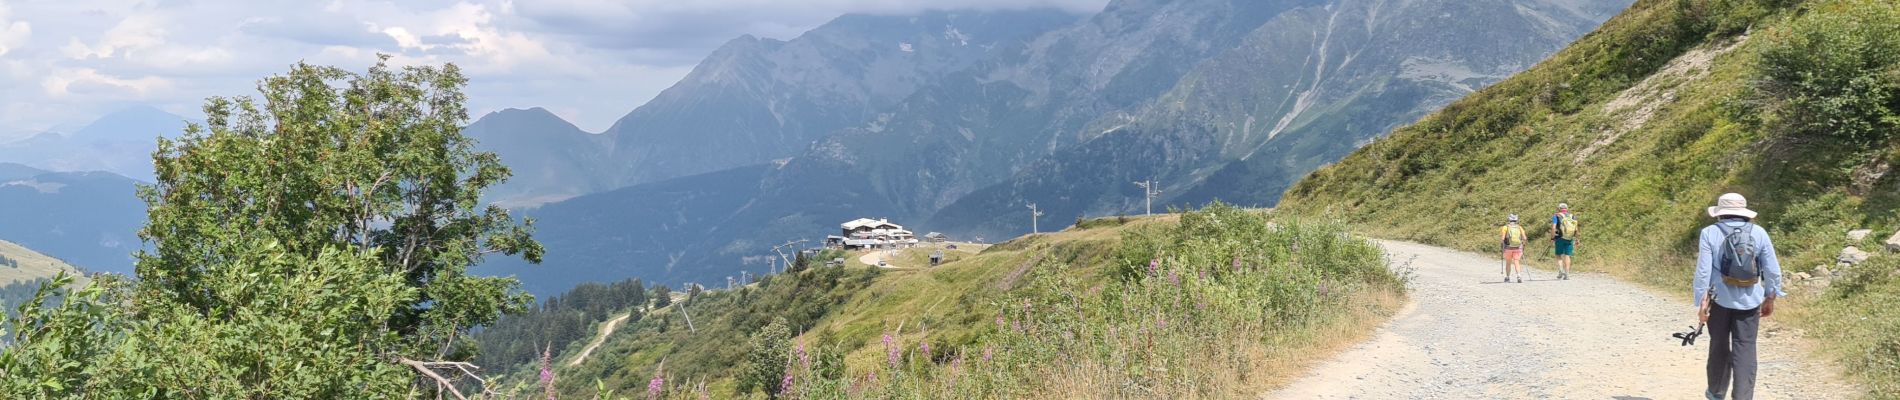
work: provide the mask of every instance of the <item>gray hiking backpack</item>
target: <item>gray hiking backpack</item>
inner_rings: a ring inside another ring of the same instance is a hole
[[[1759,283],[1762,277],[1758,261],[1759,249],[1753,238],[1754,224],[1745,222],[1739,226],[1729,226],[1727,222],[1717,222],[1716,226],[1725,233],[1724,243],[1717,261],[1719,270],[1725,283],[1732,286],[1744,287],[1753,286]]]

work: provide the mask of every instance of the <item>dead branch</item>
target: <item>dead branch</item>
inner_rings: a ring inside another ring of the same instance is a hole
[[[398,358],[397,362],[411,367],[423,375],[435,381],[439,388],[445,388],[458,400],[468,400],[453,384],[452,380],[435,372],[436,369],[455,370],[479,383],[482,390],[482,395],[491,395],[485,380],[475,373],[481,367],[465,362],[433,361],[421,361],[404,358]]]

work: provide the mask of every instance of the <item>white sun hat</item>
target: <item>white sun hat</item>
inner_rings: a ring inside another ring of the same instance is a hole
[[[1720,196],[1716,201],[1716,205],[1708,208],[1708,212],[1711,217],[1732,216],[1736,216],[1753,219],[1757,216],[1757,212],[1747,209],[1747,202],[1743,195],[1736,193],[1728,193]]]

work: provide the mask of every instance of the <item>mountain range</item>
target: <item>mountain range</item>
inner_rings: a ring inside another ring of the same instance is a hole
[[[715,282],[743,271],[762,272],[773,245],[800,239],[819,240],[841,221],[875,216],[964,239],[1009,237],[1029,231],[1028,203],[1044,209],[1043,226],[1057,227],[1079,217],[1141,212],[1144,198],[1134,181],[1159,180],[1158,208],[1216,201],[1271,206],[1294,180],[1451,101],[1530,67],[1628,5],[1630,0],[1280,0],[1115,0],[1091,16],[1052,10],[932,11],[914,15],[845,15],[788,41],[741,36],[718,48],[682,80],[601,133],[586,132],[541,108],[499,110],[470,123],[463,131],[514,169],[515,177],[485,197],[537,221],[538,237],[549,250],[544,266],[496,259],[478,271],[519,276],[533,293],[550,294],[583,282],[639,276],[654,282]],[[109,115],[71,135],[51,133],[0,146],[0,159],[53,170],[104,170],[149,181],[148,159],[152,140],[126,132],[175,137],[185,119],[145,107]],[[78,180],[124,192],[86,229],[101,240],[72,241],[77,219],[8,226],[0,235],[92,269],[110,271],[130,265],[123,256],[142,217],[129,179],[35,170],[10,180],[11,195],[43,202],[76,189],[47,191],[45,181]],[[81,202],[42,206],[64,211]]]
[[[0,144],[0,162],[21,164],[44,170],[65,172],[104,171],[146,182],[155,180],[151,157],[157,146],[158,137],[175,138],[181,135],[187,123],[187,118],[146,106],[132,106],[108,114],[71,133],[45,132],[27,138]]]
[[[659,282],[716,282],[741,270],[762,271],[766,265],[746,265],[787,240],[818,240],[840,222],[859,217],[889,217],[923,231],[944,231],[960,238],[1011,236],[1029,231],[1028,202],[1046,209],[1045,226],[1062,226],[1075,217],[1140,212],[1142,197],[1132,181],[1154,179],[1162,182],[1161,206],[1220,200],[1270,205],[1292,180],[1470,92],[1529,67],[1630,4],[1625,0],[1455,1],[1448,0],[1166,1],[1119,0],[1090,16],[1062,19],[1003,16],[1024,11],[944,12],[943,26],[899,31],[955,32],[970,38],[1002,37],[963,65],[918,73],[909,95],[848,104],[870,111],[855,122],[833,122],[832,113],[778,114],[778,119],[808,115],[838,129],[800,133],[806,147],[771,160],[765,151],[718,163],[756,162],[750,166],[705,174],[662,177],[695,170],[621,179],[630,186],[528,209],[550,254],[540,267],[502,261],[482,267],[487,273],[516,274],[537,294],[588,281],[638,276]],[[727,156],[730,147],[769,141],[784,149],[782,137],[726,137],[676,145],[675,157],[712,159]],[[698,96],[705,86],[687,84],[728,70],[741,37],[705,62],[669,96]],[[845,25],[909,27],[921,19],[898,16],[847,16],[793,41],[832,36],[815,34]],[[1019,23],[1000,33],[963,20],[1049,20],[1038,34]],[[612,135],[614,159],[625,162],[627,135]],[[633,113],[608,133],[631,130]],[[715,126],[731,115],[721,115],[690,126]],[[879,85],[873,75],[859,75],[864,87]],[[634,172],[649,161],[635,161],[620,168]]]
[[[0,210],[0,238],[40,252],[92,272],[132,274],[133,254],[142,246],[137,234],[145,220],[145,204],[135,196],[137,181],[108,172],[51,172],[12,163],[0,163]]]

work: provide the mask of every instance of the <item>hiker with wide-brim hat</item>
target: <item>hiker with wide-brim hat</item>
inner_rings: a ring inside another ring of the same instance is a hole
[[[1514,273],[1518,283],[1523,283],[1521,260],[1526,239],[1525,231],[1518,223],[1518,215],[1510,214],[1507,218],[1507,222],[1500,230],[1499,234],[1502,253],[1505,263],[1505,273],[1504,282],[1510,282]]]
[[[1707,325],[1711,347],[1706,367],[1708,382],[1705,398],[1720,400],[1727,394],[1738,400],[1752,399],[1757,369],[1757,336],[1761,318],[1774,314],[1775,299],[1781,295],[1781,271],[1773,244],[1766,230],[1753,222],[1758,213],[1747,208],[1747,200],[1741,194],[1729,193],[1720,196],[1707,213],[1718,221],[1701,230],[1693,288],[1698,320]]]

